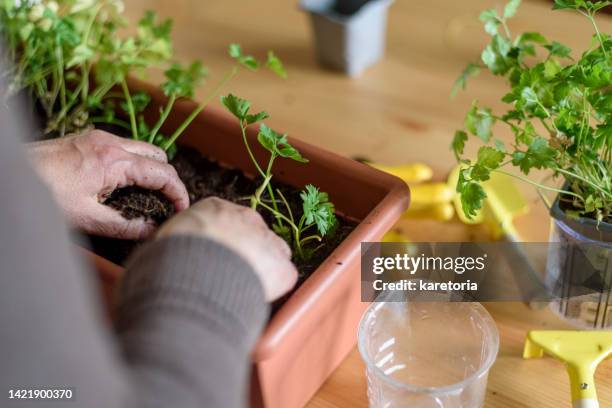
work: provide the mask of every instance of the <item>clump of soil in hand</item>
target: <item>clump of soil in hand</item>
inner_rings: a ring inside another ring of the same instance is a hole
[[[196,149],[181,147],[171,162],[187,189],[191,203],[212,196],[219,197],[243,205],[250,205],[248,197],[255,191],[259,184],[256,180],[250,179],[238,170],[224,167],[204,157]],[[133,187],[128,187],[115,191],[104,203],[118,210],[129,220],[142,216],[160,225],[174,213],[173,205],[159,192]],[[293,259],[300,274],[300,283],[314,271],[348,235],[355,227],[357,223],[338,216],[339,224],[334,234],[324,237],[321,248],[306,262]],[[141,242],[95,237],[90,237],[92,248],[97,254],[118,264],[123,264],[127,258]],[[288,202],[294,215],[299,218],[303,213],[299,189],[276,182],[274,186],[281,190]],[[259,210],[269,226],[274,222],[273,216],[264,210]]]
[[[148,190],[135,186],[128,187],[115,190],[103,203],[119,211],[124,218],[130,220],[142,217],[146,219],[154,222],[158,225],[173,215],[175,211],[172,204],[161,192]]]

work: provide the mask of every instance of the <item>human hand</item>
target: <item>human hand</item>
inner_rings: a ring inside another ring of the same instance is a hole
[[[251,265],[261,282],[264,289],[266,300],[271,301],[277,299],[290,290],[295,284],[297,280],[297,271],[291,261],[291,251],[287,243],[269,229],[259,214],[250,208],[231,203],[215,197],[211,197],[200,201],[181,213],[173,217],[161,226],[156,237],[183,235],[189,235],[209,238],[229,248],[238,254]]]
[[[114,190],[121,187],[136,185],[146,189],[159,190],[168,197],[178,212],[189,207],[189,198],[186,190],[173,167],[168,164],[165,152],[159,148],[148,143],[121,138],[100,130],[91,130],[83,134],[27,144],[27,151],[33,165],[51,190],[72,225],[90,234],[127,239],[143,239],[154,233],[155,225],[142,218],[127,220],[119,212],[101,203]]]

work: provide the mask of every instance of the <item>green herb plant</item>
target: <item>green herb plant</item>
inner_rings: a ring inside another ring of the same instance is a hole
[[[296,259],[306,262],[322,245],[313,246],[308,244],[321,242],[324,236],[333,232],[337,225],[333,202],[329,201],[328,194],[311,185],[306,185],[304,190],[299,194],[302,201],[302,215],[298,218],[280,189],[274,189],[272,183],[274,162],[279,157],[293,160],[302,163],[309,162],[289,142],[286,134],[279,134],[261,122],[270,116],[264,111],[250,114],[251,102],[231,94],[221,97],[222,103],[239,121],[244,146],[262,181],[250,199],[251,208],[261,207],[271,213],[275,219],[273,226],[274,231],[292,245]],[[256,159],[247,137],[247,127],[259,123],[259,130],[257,136],[257,142],[271,154],[265,166]]]
[[[6,57],[13,63],[9,70],[0,74],[8,77],[12,94],[25,90],[40,106],[45,118],[45,134],[61,136],[92,126],[110,124],[124,128],[129,131],[133,139],[147,141],[163,148],[172,156],[176,140],[226,83],[236,75],[241,67],[255,71],[261,64],[254,57],[243,54],[239,45],[233,43],[229,48],[229,55],[235,59],[235,64],[199,106],[167,137],[159,132],[179,98],[191,98],[207,76],[207,71],[199,60],[185,66],[174,61],[171,35],[172,21],[168,19],[160,21],[154,12],[148,11],[138,23],[135,35],[122,36],[119,30],[128,25],[122,15],[124,6],[121,0],[61,0],[55,1],[37,0],[0,0],[0,34],[8,44]],[[142,114],[152,98],[144,92],[132,92],[128,86],[129,76],[141,76],[149,68],[164,68],[166,78],[161,88],[169,100],[160,111],[158,119],[150,129]],[[282,62],[270,51],[264,64],[281,77],[286,77]]]
[[[193,98],[195,91],[207,79],[207,69],[198,61],[183,65],[174,61],[171,37],[172,20],[158,20],[155,13],[147,12],[139,22],[133,36],[121,36],[119,30],[127,25],[122,15],[124,4],[119,0],[0,0],[0,35],[7,41],[7,57],[13,64],[9,70],[0,74],[9,78],[11,93],[26,92],[40,105],[45,117],[45,134],[60,136],[103,124],[118,126],[130,132],[132,139],[147,141],[163,148],[171,158],[174,153],[176,140],[229,81],[243,68],[254,71],[264,66],[285,79],[286,73],[281,60],[270,50],[264,63],[245,53],[239,44],[230,44],[228,52],[234,64],[206,97],[170,135],[161,134],[161,130],[177,101],[183,98]],[[266,112],[249,114],[250,103],[231,94],[222,98],[222,103],[239,119],[244,144],[263,182],[250,199],[252,208],[263,207],[275,216],[274,230],[292,244],[297,259],[306,260],[320,247],[309,244],[320,241],[337,225],[333,205],[326,194],[309,184],[301,194],[303,215],[296,218],[287,200],[279,189],[274,189],[271,182],[274,162],[278,157],[307,162],[289,143],[286,135],[280,135],[261,122],[257,140],[271,155],[265,167],[256,161],[246,137],[247,127],[269,118]],[[150,127],[143,115],[152,98],[142,91],[132,92],[128,85],[128,77],[141,75],[149,68],[164,68],[165,80],[160,88],[168,99],[159,111],[159,117]]]
[[[599,30],[595,18],[597,11],[611,5],[612,1],[554,0],[554,10],[572,10],[590,20],[594,31],[590,47],[575,60],[569,47],[554,41],[550,41],[538,32],[526,32],[513,38],[507,23],[517,12],[521,0],[510,0],[501,13],[494,9],[486,10],[479,15],[486,31],[491,37],[491,43],[482,51],[480,63],[469,64],[455,84],[453,94],[465,87],[467,78],[485,70],[506,79],[510,89],[501,99],[510,106],[504,114],[497,114],[475,101],[465,117],[465,129],[456,131],[451,147],[462,166],[457,186],[464,211],[468,217],[475,216],[486,196],[481,184],[489,179],[492,171],[509,174],[534,185],[539,189],[557,192],[566,205],[568,215],[595,218],[598,222],[611,220],[612,211],[612,37]],[[462,157],[469,133],[485,144],[479,148],[476,159],[472,160]],[[499,123],[509,127],[515,137],[508,145],[494,136],[494,126]],[[549,170],[549,177],[541,182],[526,177],[534,169]],[[507,173],[502,169],[510,165],[518,167],[523,175]],[[560,183],[554,181],[559,178],[565,181],[564,187],[556,188]]]

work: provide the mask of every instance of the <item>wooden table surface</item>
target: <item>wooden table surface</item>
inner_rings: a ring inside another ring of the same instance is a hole
[[[290,77],[284,81],[266,73],[243,73],[224,89],[252,100],[256,108],[266,109],[271,115],[269,122],[274,128],[347,156],[364,156],[390,165],[420,160],[432,166],[438,179],[444,179],[455,162],[448,148],[454,130],[462,124],[463,117],[473,98],[498,109],[502,106],[498,100],[505,91],[502,81],[487,75],[472,81],[467,91],[451,101],[448,95],[453,82],[468,60],[476,60],[487,39],[477,19],[480,10],[494,6],[501,7],[502,1],[482,0],[459,1],[439,0],[415,1],[399,0],[390,8],[387,57],[359,78],[353,79],[320,68],[316,63],[308,18],[297,6],[297,1],[277,0],[130,0],[127,4],[127,15],[133,23],[145,9],[157,10],[161,16],[175,19],[174,35],[176,52],[181,60],[202,59],[211,71],[211,85],[232,65],[226,50],[230,42],[240,42],[246,51],[262,57],[271,48],[283,59]],[[497,322],[501,337],[500,354],[490,374],[486,407],[569,407],[568,379],[562,364],[550,358],[524,361],[521,356],[524,337],[528,329],[566,327],[548,309],[533,311],[519,303],[497,303],[486,305]],[[548,2],[525,3],[511,24],[513,32],[539,31],[580,51],[588,43],[592,30],[586,19],[567,12],[551,12]],[[355,408],[367,406],[364,368],[357,351],[353,350],[307,406],[314,408]],[[469,228],[458,222],[410,221],[397,225],[414,241],[460,241],[483,237],[481,228]],[[546,241],[550,222],[546,210],[531,189],[521,186],[531,205],[531,212],[516,221],[524,241]],[[596,377],[601,407],[612,407],[612,361],[600,364]],[[603,32],[612,32],[612,19],[602,16],[600,26]],[[201,100],[210,89],[210,85],[197,93]],[[503,140],[510,135],[501,128],[498,134]],[[152,73],[150,80],[161,79],[161,73]]]

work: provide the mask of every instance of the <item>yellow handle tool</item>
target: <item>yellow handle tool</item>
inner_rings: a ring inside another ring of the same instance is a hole
[[[427,219],[439,221],[447,221],[453,218],[455,211],[451,202],[455,194],[453,188],[446,183],[440,182],[428,182],[433,176],[433,170],[425,164],[421,163],[413,163],[395,166],[366,162],[367,164],[377,169],[388,173],[394,175],[410,185],[411,195],[411,207],[403,214],[402,219]]]
[[[597,398],[594,380],[594,372],[599,363],[612,355],[612,331],[530,331],[525,342],[523,357],[527,359],[543,357],[544,352],[564,362],[570,378],[571,394],[574,408],[598,408],[599,404]]]
[[[453,218],[455,211],[454,206],[448,202],[434,204],[423,206],[416,204],[412,205],[401,217],[403,219],[416,219],[420,220],[425,219],[439,221],[447,221]]]
[[[393,166],[367,162],[371,166],[377,169],[393,175],[401,179],[408,184],[409,183],[418,183],[430,180],[433,175],[433,170],[428,166],[422,163],[415,163]]]
[[[431,205],[445,203],[450,203],[455,195],[455,191],[444,182],[429,182],[424,184],[412,185],[410,187],[411,199],[411,203],[422,206],[427,205]]]

